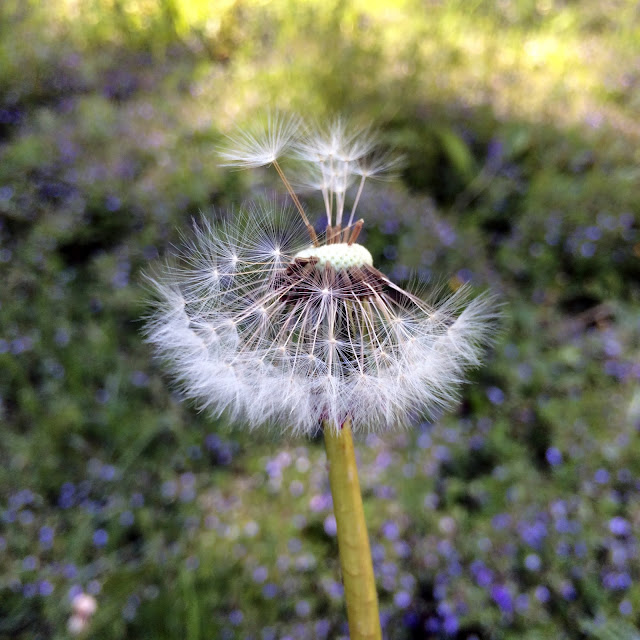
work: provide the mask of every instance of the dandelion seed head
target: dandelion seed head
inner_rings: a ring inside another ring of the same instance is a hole
[[[325,129],[303,127],[299,120],[271,119],[266,132],[236,135],[234,148],[224,153],[228,161],[244,167],[273,162],[282,154],[290,151],[299,162],[310,164],[325,203],[327,229],[321,240],[310,230],[305,210],[281,174],[299,213],[273,204],[243,208],[219,225],[204,219],[184,243],[185,249],[150,280],[157,301],[146,325],[147,338],[168,365],[182,392],[213,415],[227,414],[231,420],[253,427],[273,425],[294,434],[314,434],[324,420],[337,428],[349,418],[355,431],[384,430],[408,423],[416,413],[432,414],[454,403],[467,366],[478,366],[496,316],[494,303],[488,295],[473,299],[465,285],[451,295],[430,300],[416,291],[403,290],[375,268],[370,251],[356,242],[363,221],[352,222],[365,179],[391,165],[387,156],[375,156],[370,131],[350,131],[345,120],[337,120]],[[346,202],[353,176],[361,178],[351,202]],[[347,207],[351,213],[346,225],[341,224]]]

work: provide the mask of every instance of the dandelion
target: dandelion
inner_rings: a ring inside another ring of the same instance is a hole
[[[226,410],[233,421],[242,421],[251,426],[274,425],[297,434],[314,434],[324,420],[338,427],[349,418],[354,431],[380,431],[409,423],[417,413],[431,413],[452,404],[467,365],[478,365],[482,347],[488,338],[494,313],[490,297],[471,298],[465,286],[438,303],[414,291],[404,290],[375,268],[370,252],[357,241],[364,221],[353,222],[357,201],[349,210],[347,224],[343,227],[347,193],[353,177],[358,177],[357,202],[365,180],[391,164],[372,154],[373,144],[367,131],[363,142],[348,134],[346,125],[340,120],[325,131],[301,130],[298,122],[274,118],[263,137],[244,133],[223,157],[237,166],[277,165],[281,155],[288,152],[311,168],[323,180],[308,183],[321,188],[328,223],[323,237],[317,238],[297,197],[293,200],[301,215],[303,225],[293,218],[293,211],[272,205],[247,207],[218,227],[204,219],[176,262],[154,281],[160,300],[147,325],[148,339],[166,360],[186,395],[217,416]]]
[[[478,365],[495,316],[490,296],[472,299],[465,286],[440,301],[417,290],[404,290],[375,268],[370,251],[357,242],[365,221],[355,218],[364,184],[395,166],[393,158],[375,151],[375,139],[369,130],[353,130],[340,118],[325,128],[311,128],[298,120],[272,116],[265,131],[240,132],[222,155],[228,165],[242,167],[274,166],[298,212],[272,205],[247,207],[218,227],[204,219],[177,258],[153,282],[158,294],[157,306],[147,323],[147,338],[167,362],[185,394],[216,415],[226,412],[231,419],[254,427],[271,424],[294,434],[312,434],[324,429],[350,624],[354,638],[378,625],[377,602],[350,431],[381,431],[410,423],[415,414],[435,412],[452,404],[467,367]],[[298,185],[321,191],[327,228],[318,236],[280,162],[285,156],[297,166]],[[350,600],[369,613],[351,613]],[[350,542],[341,541],[341,531],[349,531]]]

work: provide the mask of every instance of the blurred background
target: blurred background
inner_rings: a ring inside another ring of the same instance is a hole
[[[0,638],[33,639],[65,638],[252,639],[347,638],[336,538],[322,442],[232,430],[180,401],[140,333],[148,298],[141,272],[167,253],[202,210],[213,217],[245,200],[280,188],[270,171],[234,172],[219,167],[215,151],[226,135],[273,108],[322,119],[338,113],[379,126],[381,141],[406,157],[398,179],[366,188],[359,211],[367,221],[365,241],[379,267],[401,283],[417,277],[455,289],[462,283],[495,291],[506,305],[501,337],[451,413],[406,432],[362,437],[357,447],[386,637],[392,639],[639,639],[640,417],[640,9],[634,0],[475,0],[378,2],[374,0],[195,0],[2,0],[0,13]],[[81,593],[95,597],[96,610],[71,619]],[[307,208],[320,218],[321,202],[306,198]]]

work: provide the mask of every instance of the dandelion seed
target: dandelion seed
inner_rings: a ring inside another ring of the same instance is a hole
[[[270,114],[268,118],[267,127],[254,130],[242,130],[236,135],[229,138],[229,148],[219,153],[226,162],[226,166],[235,166],[251,168],[269,165],[276,161],[290,146],[299,128],[301,122],[297,119],[287,119],[280,114]]]
[[[299,213],[274,206],[244,208],[231,221],[218,226],[203,220],[177,260],[152,281],[159,301],[147,324],[148,339],[168,363],[183,392],[215,416],[227,411],[231,419],[251,426],[274,425],[297,434],[314,434],[324,420],[336,427],[351,419],[353,430],[383,430],[408,423],[416,412],[432,413],[452,404],[467,367],[478,365],[496,315],[491,297],[472,298],[464,286],[438,303],[415,291],[404,290],[375,268],[370,252],[357,242],[364,221],[353,222],[365,179],[394,165],[387,155],[375,155],[373,139],[368,131],[351,133],[342,119],[323,130],[304,129],[299,121],[273,117],[264,133],[243,133],[232,140],[233,147],[222,154],[229,164],[248,167],[274,163]],[[324,200],[327,228],[322,238],[317,239],[301,204],[277,161],[284,153],[292,153],[298,161],[309,166]],[[354,177],[359,177],[346,227],[341,224]]]

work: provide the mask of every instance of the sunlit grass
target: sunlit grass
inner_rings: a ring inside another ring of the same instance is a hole
[[[148,48],[156,55],[164,56],[169,47],[179,45],[204,58],[200,98],[206,99],[207,85],[215,75],[225,84],[222,92],[218,83],[208,89],[224,122],[263,105],[266,99],[280,107],[318,111],[326,108],[321,92],[331,78],[351,94],[366,100],[374,89],[388,86],[388,102],[381,107],[389,115],[399,110],[402,93],[410,88],[412,100],[432,101],[462,100],[470,106],[489,105],[500,118],[519,118],[562,126],[611,126],[637,138],[640,126],[620,108],[621,93],[638,102],[638,89],[630,88],[628,73],[640,35],[640,21],[633,1],[613,2],[601,9],[545,1],[493,3],[489,2],[399,3],[327,3],[316,0],[300,3],[283,0],[272,2],[190,2],[183,0],[120,2],[113,0],[65,0],[55,3],[7,4],[2,12],[18,27],[9,31],[0,48],[7,64],[3,73],[17,72],[24,59],[38,59],[38,51],[25,50],[20,44],[25,35],[38,28],[42,54],[62,38],[88,52],[107,44]],[[218,61],[230,59],[231,64],[217,70]]]

